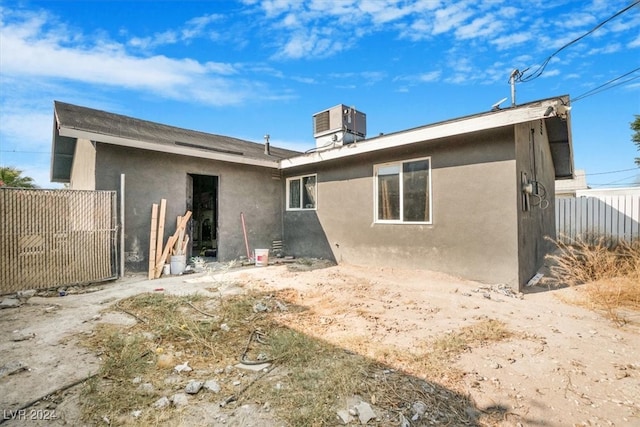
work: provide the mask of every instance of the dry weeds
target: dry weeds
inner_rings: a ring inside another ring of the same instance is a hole
[[[558,252],[548,257],[552,261],[551,272],[559,284],[571,286],[583,285],[585,299],[580,303],[594,310],[604,312],[607,317],[619,325],[628,324],[628,310],[635,311],[640,310],[640,241],[630,242],[603,237],[598,239],[593,238],[582,240],[578,240],[570,244],[557,241]]]
[[[149,408],[160,397],[175,394],[176,387],[165,382],[174,366],[185,361],[201,376],[216,377],[222,389],[220,393],[199,395],[200,402],[232,402],[223,409],[230,411],[244,403],[269,404],[277,418],[292,426],[335,425],[337,410],[346,409],[350,399],[359,398],[371,403],[381,415],[378,425],[398,424],[404,419],[411,419],[415,402],[423,402],[428,409],[420,425],[492,425],[492,414],[480,414],[466,394],[457,389],[462,373],[452,368],[455,358],[472,347],[510,338],[511,334],[502,323],[489,319],[425,342],[412,355],[386,348],[377,360],[360,354],[349,346],[339,347],[283,325],[282,318],[305,314],[308,308],[295,304],[296,292],[287,290],[274,294],[250,294],[224,298],[213,302],[202,297],[172,297],[159,294],[143,294],[120,301],[117,308],[134,316],[139,321],[129,328],[106,326],[98,329],[86,344],[100,353],[104,361],[100,374],[86,384],[83,408],[84,420],[92,424],[108,422],[112,425],[150,425],[175,422],[181,418],[179,409],[144,410],[140,416],[132,417],[132,411]],[[225,368],[238,362],[243,353],[252,361],[264,356],[273,362],[271,371],[244,375],[245,386],[240,390],[232,385],[238,373],[232,375]],[[263,343],[249,339],[258,330],[265,339]],[[141,390],[139,382],[151,384],[151,390]],[[190,377],[184,377],[182,388]]]

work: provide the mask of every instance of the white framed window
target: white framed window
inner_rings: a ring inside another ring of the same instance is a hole
[[[287,210],[315,210],[317,203],[317,187],[316,183],[317,179],[316,174],[289,178],[286,180],[287,205]]]
[[[376,165],[374,167],[375,223],[413,223],[432,224],[431,169],[430,157],[416,159]]]

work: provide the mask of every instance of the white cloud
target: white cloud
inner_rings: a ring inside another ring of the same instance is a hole
[[[258,4],[261,9],[265,12],[267,18],[272,18],[293,9],[298,9],[302,7],[302,3],[295,0],[260,0],[256,1],[250,0],[243,0],[244,3],[251,5]]]
[[[48,112],[20,107],[4,104],[2,107],[2,113],[0,116],[0,127],[2,134],[2,150],[41,150],[49,144],[51,139],[53,118],[50,111]],[[15,141],[15,144],[6,144],[10,141]]]
[[[340,40],[335,38],[331,29],[326,29],[322,31],[314,29],[309,31],[305,30],[300,30],[292,35],[283,47],[281,51],[276,57],[295,59],[306,57],[326,57],[337,54],[345,49],[346,45]]]
[[[619,52],[622,48],[622,46],[618,43],[613,43],[598,48],[594,48],[590,50],[589,50],[588,54],[590,55],[601,54],[609,54]]]
[[[453,59],[449,60],[448,64],[450,68],[454,70],[454,72],[466,74],[470,75],[474,70],[474,68],[469,58],[464,56],[456,55],[454,52]]]
[[[317,83],[316,79],[310,77],[292,76],[291,79],[297,82],[310,85],[313,84],[317,84]]]
[[[482,17],[474,19],[471,23],[458,27],[455,32],[456,36],[460,39],[467,39],[479,37],[484,37],[496,34],[498,34],[502,28],[502,23],[496,20],[495,16],[490,14]]]
[[[416,13],[421,13],[430,11],[435,10],[442,7],[443,1],[441,0],[415,0],[412,6],[413,11]]]
[[[360,74],[366,83],[366,84],[370,85],[382,80],[386,77],[386,73],[385,72],[373,71],[364,71],[360,73]]]
[[[298,15],[290,13],[285,16],[285,17],[282,22],[283,26],[287,28],[299,28],[303,25],[298,18]]]
[[[560,75],[561,73],[562,72],[558,69],[546,69],[544,73],[541,76],[541,77],[546,78],[548,78]]]
[[[130,46],[138,48],[145,50],[162,45],[175,44],[178,40],[178,36],[175,31],[168,31],[156,34],[152,37],[143,37],[145,38],[135,37],[131,38],[128,42]]]
[[[3,36],[0,40],[0,67],[4,75],[28,77],[32,76],[137,90],[151,92],[159,96],[182,100],[193,99],[213,105],[227,105],[239,103],[255,95],[256,84],[238,78],[229,80],[222,77],[237,73],[235,65],[211,61],[203,63],[189,58],[179,59],[159,55],[151,56],[138,56],[130,54],[123,45],[107,40],[100,40],[91,45],[81,44],[73,41],[84,39],[82,35],[70,33],[68,29],[58,25],[45,14],[33,14],[24,19],[20,16],[13,16],[14,20],[9,23],[4,20],[0,23],[0,31]]]
[[[438,70],[421,73],[408,75],[396,76],[392,81],[397,82],[406,83],[402,87],[406,89],[408,85],[409,86],[413,86],[418,84],[427,83],[431,83],[435,82],[440,81],[441,76],[442,72]]]
[[[418,80],[422,82],[434,82],[439,80],[441,75],[441,71],[434,71],[430,72],[421,74],[418,76]]]
[[[497,9],[496,13],[502,17],[504,18],[513,19],[520,18],[521,10],[517,8],[510,6],[502,6]]]
[[[202,37],[206,37],[210,39],[214,39],[219,37],[216,32],[208,29],[210,25],[222,20],[223,16],[216,14],[209,14],[193,18],[186,22],[182,28],[176,29],[172,29],[156,33],[154,35],[145,37],[133,37],[126,43],[130,46],[144,50],[148,50],[160,46],[176,44],[180,42],[187,43],[194,39]]]
[[[448,6],[442,9],[435,10],[435,21],[433,31],[433,35],[444,33],[461,25],[468,18],[473,14],[466,5],[462,3],[456,3],[456,4]]]
[[[520,32],[498,37],[490,41],[489,43],[496,46],[499,51],[509,49],[517,45],[520,45],[527,42],[531,40],[533,36],[530,32]]]
[[[465,73],[453,73],[453,74],[443,80],[447,83],[454,84],[461,84],[468,83],[469,79],[469,75]]]
[[[426,19],[418,19],[407,25],[398,25],[398,29],[400,38],[404,39],[408,39],[412,41],[419,41],[426,40],[432,38],[431,34],[433,29],[433,27],[430,21]]]
[[[370,16],[371,20],[374,24],[381,24],[396,20],[408,15],[411,11],[411,8],[401,5],[399,7],[397,0],[389,0],[385,1],[375,0],[363,0],[359,6],[360,10]]]
[[[572,13],[572,14],[563,15],[563,19],[559,20],[558,23],[561,23],[563,27],[570,28],[580,28],[582,29],[590,25],[595,24],[596,20],[594,16],[588,13]]]

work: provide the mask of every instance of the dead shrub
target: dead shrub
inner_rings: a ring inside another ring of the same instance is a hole
[[[578,239],[569,244],[561,241],[554,241],[559,251],[546,257],[552,261],[551,272],[559,282],[570,286],[578,285],[605,279],[609,279],[621,277],[640,278],[640,241],[629,243],[624,241],[604,237],[596,241]]]
[[[624,309],[640,310],[640,240],[632,243],[607,237],[596,239],[592,236],[588,239],[575,240],[571,244],[555,241],[558,251],[547,258],[553,263],[550,269],[552,274],[558,283],[570,286],[585,285],[586,305],[593,309],[604,311],[609,318],[620,324],[626,323],[619,310]]]

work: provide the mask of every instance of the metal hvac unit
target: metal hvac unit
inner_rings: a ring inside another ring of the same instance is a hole
[[[324,147],[330,148],[333,146],[339,146],[361,140],[366,137],[366,115],[358,111],[354,108],[340,104],[329,109],[316,113],[313,117],[313,124],[314,136],[317,148]]]

